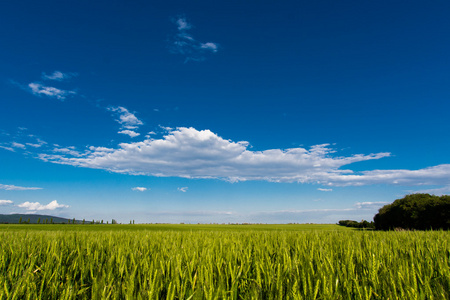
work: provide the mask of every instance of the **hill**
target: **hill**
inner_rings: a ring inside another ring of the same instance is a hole
[[[39,220],[41,224],[43,224],[47,221],[49,223],[53,222],[54,223],[68,223],[70,219],[47,215],[31,214],[0,214],[0,224],[10,223],[8,224],[20,223],[20,220],[24,223],[29,221],[32,224],[36,224]],[[80,223],[83,221],[78,220],[75,220],[76,223]],[[70,220],[71,222],[74,220]]]

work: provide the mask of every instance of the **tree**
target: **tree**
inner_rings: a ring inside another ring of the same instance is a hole
[[[338,223],[339,225],[348,227],[361,228],[369,228],[373,229],[374,228],[374,224],[373,222],[369,222],[365,220],[361,220],[361,222],[359,222],[352,220],[340,220]]]
[[[22,224],[22,217],[20,217],[19,220],[19,224]]]
[[[425,230],[434,229],[450,229],[450,195],[438,196],[427,194],[410,194],[401,199],[397,199],[393,203],[383,206],[375,216],[374,219],[376,229],[383,230],[388,230],[397,228]]]
[[[40,216],[37,221],[38,224],[40,224],[41,218],[40,220]]]

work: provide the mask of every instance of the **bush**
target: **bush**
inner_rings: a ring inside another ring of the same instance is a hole
[[[375,215],[374,220],[376,229],[383,230],[391,230],[396,228],[426,230],[435,229],[450,229],[450,195],[438,196],[427,194],[410,194],[401,199],[397,199],[391,204],[386,205],[379,209],[379,212]]]

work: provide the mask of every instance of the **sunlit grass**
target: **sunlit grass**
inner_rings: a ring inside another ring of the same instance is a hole
[[[14,226],[0,232],[0,299],[236,299],[448,299],[450,295],[450,240],[448,232],[389,232],[318,230],[296,230],[302,225],[278,225],[258,230],[248,225],[244,226],[246,230],[231,226],[181,225],[158,225],[158,230],[153,226],[123,225],[93,232],[95,226],[73,226],[71,231],[64,225],[56,225],[67,230],[50,231],[18,229]]]

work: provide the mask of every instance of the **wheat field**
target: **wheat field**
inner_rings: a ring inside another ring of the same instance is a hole
[[[89,226],[66,225],[65,230],[0,230],[0,299],[450,299],[450,237],[447,231],[411,232],[383,232],[340,230],[233,230],[228,227],[224,230],[173,230],[121,230],[119,225],[113,230],[83,230]]]

